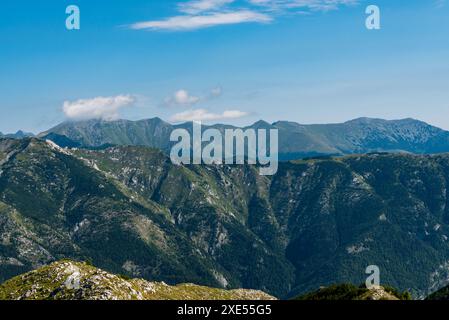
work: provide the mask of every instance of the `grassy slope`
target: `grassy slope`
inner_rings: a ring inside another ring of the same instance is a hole
[[[184,300],[270,300],[274,298],[260,291],[250,290],[224,290],[189,284],[184,284],[176,286],[170,286],[164,283],[149,282],[141,279],[130,279],[108,273],[85,263],[63,260],[11,279],[0,286],[0,300],[74,300]]]

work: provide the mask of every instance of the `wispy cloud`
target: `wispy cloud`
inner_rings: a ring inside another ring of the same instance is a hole
[[[229,4],[233,3],[236,0],[195,0],[179,4],[178,7],[181,12],[192,15],[207,11],[214,11],[220,9]]]
[[[129,95],[118,95],[120,96],[106,97],[97,97],[89,99],[82,99],[74,101],[65,101],[63,105],[63,111],[66,117],[71,120],[85,120],[94,119],[113,120],[119,118],[119,110],[125,107],[128,107],[135,103],[135,98]]]
[[[248,0],[252,5],[263,7],[272,11],[285,10],[297,9],[301,9],[315,11],[324,11],[337,10],[340,6],[345,5],[353,5],[359,3],[359,0]]]
[[[227,25],[245,23],[254,22],[265,23],[269,22],[273,19],[267,15],[247,10],[244,11],[228,12],[199,15],[188,15],[172,17],[164,20],[156,21],[139,22],[132,25],[131,28],[138,30],[144,29],[157,30],[191,30],[222,25]]]
[[[351,5],[356,4],[361,0],[242,0],[238,1],[234,0],[192,0],[177,4],[177,8],[178,14],[161,20],[153,20],[138,22],[130,25],[130,29],[141,30],[156,30],[185,31],[224,25],[229,25],[245,23],[268,23],[284,12],[292,10],[313,11],[324,11],[335,10],[344,5]]]
[[[197,103],[201,100],[199,97],[191,95],[190,94],[187,90],[182,89],[177,91],[172,95],[172,96],[165,99],[164,104],[164,105],[169,106],[190,106]]]
[[[215,87],[205,94],[201,96],[192,95],[186,89],[181,89],[175,92],[169,97],[166,98],[162,104],[163,106],[168,107],[173,107],[177,106],[184,107],[189,107],[198,103],[207,101],[218,98],[222,95],[222,87]]]
[[[236,119],[244,117],[249,115],[249,113],[243,111],[235,110],[228,110],[221,113],[212,113],[205,109],[195,109],[176,114],[171,117],[170,121],[174,122],[197,121],[220,121],[225,120]]]

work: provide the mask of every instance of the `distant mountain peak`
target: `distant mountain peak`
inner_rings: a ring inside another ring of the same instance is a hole
[[[21,139],[29,137],[33,137],[35,136],[33,133],[27,132],[20,130],[19,129],[16,133],[6,134],[4,134],[0,132],[0,137],[3,137],[17,139]]]
[[[432,126],[423,121],[412,118],[408,118],[389,120],[379,118],[363,117],[359,117],[345,122],[345,124],[357,123],[358,124],[377,124],[375,123],[390,124],[398,123],[407,124],[424,124],[430,126]]]
[[[272,124],[268,123],[269,122],[262,120],[260,120],[256,122],[250,127],[258,129],[263,128],[272,128],[273,126]]]
[[[347,123],[366,123],[383,122],[387,122],[390,120],[387,120],[379,118],[364,117],[360,117],[344,122]]]

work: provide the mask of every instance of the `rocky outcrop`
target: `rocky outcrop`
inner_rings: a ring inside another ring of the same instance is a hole
[[[176,286],[172,286],[159,282],[151,282],[141,279],[131,279],[121,276],[114,275],[84,263],[66,260],[57,262],[36,270],[16,277],[6,282],[0,286],[0,300],[275,300],[272,296],[260,291],[239,289],[229,291],[190,284],[184,284]]]

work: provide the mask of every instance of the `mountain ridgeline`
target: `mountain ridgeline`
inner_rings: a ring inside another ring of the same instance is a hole
[[[17,275],[64,258],[91,262],[109,272],[172,284],[191,283],[229,289],[238,288],[258,289],[280,298],[292,297],[336,283],[364,284],[366,266],[377,265],[381,271],[381,283],[412,292],[415,297],[424,297],[449,283],[449,155],[374,154],[283,162],[275,176],[259,176],[257,168],[245,165],[175,166],[163,152],[143,146],[116,146],[100,149],[62,148],[51,142],[33,138],[19,139],[0,139],[0,283]],[[96,145],[112,142],[98,139]]]
[[[0,286],[0,300],[275,300],[275,298],[260,291],[239,289],[235,290],[225,290],[189,284],[183,284],[175,286],[170,286],[164,283],[150,282],[140,279],[134,279],[120,275],[114,275],[85,263],[66,260],[62,260],[32,271],[9,280]]]
[[[449,152],[449,132],[443,130],[413,119],[407,119],[391,121],[377,119],[362,118],[338,124],[303,125],[293,122],[280,121],[272,124],[262,121],[241,129],[279,129],[279,155],[281,160],[292,160],[301,158],[332,155],[341,155],[388,151],[393,153],[398,151],[422,154]],[[168,153],[173,144],[170,141],[170,134],[174,129],[183,128],[191,131],[192,127],[191,123],[172,125],[158,118],[138,121],[119,120],[115,121],[106,121],[94,120],[78,122],[65,122],[39,135],[40,137],[51,140],[61,146],[74,147],[100,147],[114,145],[132,145],[153,147]],[[212,126],[203,126],[203,129],[214,128],[222,131],[228,128],[236,128],[228,125],[217,124]]]
[[[34,135],[33,133],[25,132],[21,130],[20,130],[15,133],[7,134],[2,134],[4,133],[0,132],[0,138],[7,138],[20,139],[30,137],[34,137]]]

